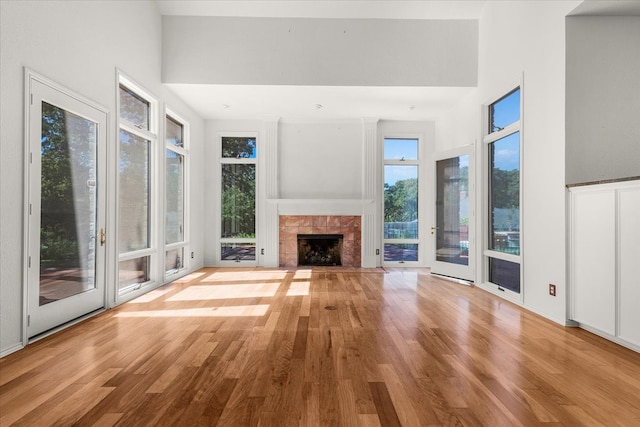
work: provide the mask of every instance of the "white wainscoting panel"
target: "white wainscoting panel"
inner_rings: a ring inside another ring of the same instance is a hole
[[[574,193],[572,210],[573,216],[572,226],[573,286],[572,290],[574,305],[573,320],[598,329],[611,335],[615,335],[615,325],[616,285],[615,280],[616,258],[615,192],[607,190],[599,190]]]
[[[638,273],[640,265],[640,180],[625,181],[570,187],[570,242],[569,251],[570,317],[582,327],[635,350],[640,352],[640,277]]]
[[[619,337],[640,347],[640,221],[640,186],[634,188],[622,189],[618,191],[618,196],[619,264]]]

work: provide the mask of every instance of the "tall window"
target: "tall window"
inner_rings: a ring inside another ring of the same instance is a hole
[[[186,231],[186,190],[185,182],[188,151],[186,125],[172,113],[167,113],[165,117],[165,262],[165,274],[169,275],[182,270],[185,266],[185,259],[186,243],[185,239]]]
[[[120,292],[134,289],[151,280],[153,251],[153,239],[152,160],[153,148],[157,138],[157,127],[155,118],[156,101],[134,84],[121,76],[119,88],[119,149],[118,160],[119,170],[118,193],[119,286]]]
[[[520,88],[517,88],[488,106],[488,132],[484,139],[487,148],[488,168],[488,233],[485,254],[487,265],[487,280],[499,286],[502,290],[506,289],[519,294],[521,290],[521,248],[520,243],[521,195],[520,177],[521,139]]]
[[[222,136],[221,141],[221,233],[220,246],[221,261],[232,261],[236,262],[256,260],[256,165],[257,161],[256,150],[256,138],[241,136]]]
[[[417,262],[419,258],[418,254],[419,244],[418,223],[419,217],[418,196],[419,192],[419,138],[384,138],[384,263],[395,263]]]

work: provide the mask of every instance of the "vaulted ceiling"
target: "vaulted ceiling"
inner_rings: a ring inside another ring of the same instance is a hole
[[[313,48],[320,52],[293,51],[297,46],[283,48],[281,41],[275,40],[278,45],[261,45],[263,36],[259,34],[253,39],[237,41],[245,35],[212,34],[212,27],[234,23],[243,18],[254,24],[261,18],[271,32],[279,25],[290,28],[297,23],[298,41],[307,45],[315,43],[315,38],[328,35],[333,25],[344,23],[344,32],[356,33],[362,22],[368,26],[360,32],[362,40],[345,39],[347,43],[382,44],[392,37],[399,37],[396,43],[402,43],[402,37],[411,37],[413,29],[404,34],[397,30],[399,21],[411,26],[439,27],[462,20],[477,22],[485,0],[463,1],[312,1],[308,0],[286,1],[175,1],[157,0],[166,28],[173,27],[187,18],[182,28],[163,31],[163,80],[205,119],[258,119],[266,117],[299,120],[329,120],[368,117],[395,120],[432,120],[453,107],[458,100],[473,89],[477,72],[477,52],[455,52],[457,46],[447,47],[456,37],[454,33],[438,40],[422,40],[426,45],[423,62],[415,65],[410,58],[403,58],[400,54],[411,55],[412,51],[396,44],[380,52],[380,62],[375,62],[377,53],[368,46],[367,53],[357,52],[342,58],[316,59],[332,49],[340,50],[340,41],[320,42]],[[246,50],[247,55],[257,55],[256,50],[267,50],[275,58],[268,63],[268,55],[247,63],[255,67],[255,77],[240,78],[246,73],[247,64],[219,53],[232,43],[237,51]],[[209,20],[199,35],[186,40],[183,33],[192,31],[196,17]],[[351,75],[362,71],[357,66],[366,62],[366,73],[370,78],[356,83]],[[242,72],[221,76],[220,69],[230,63]],[[300,69],[298,75],[291,66],[297,58],[314,69]],[[403,77],[409,67],[423,73],[426,78]],[[461,72],[474,77],[455,80],[448,78]],[[434,70],[432,64],[447,62],[446,68]],[[388,63],[392,60],[398,61],[396,71],[391,71]],[[455,55],[465,55],[461,63],[465,70],[461,70]],[[429,36],[429,31],[418,30],[422,39]],[[206,47],[193,48],[207,38]],[[331,66],[331,76],[321,68]],[[344,79],[340,78],[340,67],[344,67]],[[420,39],[412,47],[419,49]]]

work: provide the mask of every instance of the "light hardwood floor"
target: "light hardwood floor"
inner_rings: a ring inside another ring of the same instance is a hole
[[[312,270],[247,269],[205,269],[31,345],[0,360],[0,425],[48,426],[53,425],[299,426],[539,426],[640,426],[640,355],[579,329],[564,328],[480,290],[440,279],[423,269],[363,270],[319,268]]]

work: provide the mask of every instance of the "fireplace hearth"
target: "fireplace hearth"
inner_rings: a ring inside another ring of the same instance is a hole
[[[298,246],[298,266],[342,266],[342,258],[343,234],[298,234],[297,238]]]

